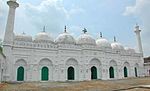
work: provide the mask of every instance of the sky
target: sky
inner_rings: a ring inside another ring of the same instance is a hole
[[[133,48],[137,51],[137,44],[136,37],[134,31],[135,24],[138,23],[139,26],[142,31],[141,34],[144,56],[150,56],[150,45],[149,47],[150,40],[150,36],[149,38],[150,32],[150,0],[17,0],[20,6],[16,9],[15,25],[14,30],[15,34],[20,34],[24,32],[28,35],[34,36],[38,33],[42,31],[44,25],[46,28],[46,32],[47,32],[55,39],[58,35],[64,31],[64,26],[66,25],[67,26],[67,30],[70,34],[76,38],[82,33],[83,28],[86,28],[89,34],[93,36],[94,40],[95,39],[99,38],[99,32],[103,32],[103,37],[107,39],[112,43],[113,41],[113,37],[116,36],[117,42],[121,43],[124,47],[129,47]],[[7,4],[6,5],[7,0],[0,0],[0,38],[3,39],[4,35],[5,28],[7,20],[8,10],[9,8]]]

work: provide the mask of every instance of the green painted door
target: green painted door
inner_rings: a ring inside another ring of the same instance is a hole
[[[43,67],[41,71],[42,71],[41,74],[41,80],[43,81],[47,81],[49,77],[49,72],[48,67]]]
[[[91,69],[91,79],[97,79],[97,69],[94,65]]]
[[[17,81],[24,81],[24,69],[21,65],[17,70]]]
[[[137,77],[137,68],[135,66],[135,77]]]
[[[109,71],[110,78],[114,78],[114,69],[115,68],[111,67],[110,66]]]
[[[128,74],[127,67],[124,67],[124,77],[128,77]]]
[[[68,80],[74,80],[74,68],[73,67],[69,67],[67,72],[68,74]]]

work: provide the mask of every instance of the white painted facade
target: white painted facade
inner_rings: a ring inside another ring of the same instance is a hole
[[[16,1],[8,1],[10,6],[8,18],[4,40],[4,46],[3,44],[4,53],[6,57],[6,72],[4,73],[4,77],[6,81],[17,81],[18,68],[23,66],[24,70],[24,77],[23,81],[41,81],[42,68],[47,67],[49,71],[48,72],[48,81],[65,81],[69,80],[68,77],[68,68],[73,66],[74,70],[74,80],[76,81],[91,80],[91,73],[92,73],[91,69],[93,66],[96,67],[97,71],[96,79],[108,80],[111,79],[120,79],[124,78],[124,67],[126,67],[128,72],[127,73],[127,77],[135,77],[135,66],[137,70],[137,76],[142,76],[144,75],[144,71],[143,65],[144,61],[143,58],[142,53],[137,53],[133,50],[135,49],[128,48],[124,48],[121,44],[116,42],[112,43],[110,43],[104,38],[100,38],[96,40],[89,34],[85,32],[82,34],[77,38],[75,38],[68,33],[68,32],[65,27],[65,31],[61,34],[54,40],[44,31],[41,32],[37,34],[34,38],[25,34],[17,35],[14,34],[13,29],[14,24],[15,10],[19,5]],[[114,78],[110,78],[110,74],[109,70],[112,66],[114,70]]]
[[[0,55],[0,82],[6,80],[3,78],[6,68],[6,62],[5,64],[6,60],[5,62],[5,57],[1,52]]]

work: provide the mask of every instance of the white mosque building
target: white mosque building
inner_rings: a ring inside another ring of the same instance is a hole
[[[115,41],[111,43],[106,39],[101,36],[96,40],[84,29],[83,33],[77,38],[75,38],[67,31],[66,26],[63,33],[61,33],[55,40],[45,32],[45,30],[39,33],[34,37],[24,34],[18,35],[14,34],[14,30],[15,10],[19,5],[15,0],[6,1],[9,7],[9,11],[7,23],[4,37],[3,52],[5,56],[5,67],[3,68],[3,72],[1,72],[3,81],[66,81],[68,80],[79,81],[97,79],[106,80],[117,79],[121,79],[129,77],[136,77],[143,76],[143,62],[144,64],[143,55],[140,34],[139,26],[136,26],[134,31],[135,31],[138,41],[138,46],[140,51],[137,53],[134,49],[130,48],[124,48],[124,46],[119,43]]]

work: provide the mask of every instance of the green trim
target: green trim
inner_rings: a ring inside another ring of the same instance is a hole
[[[128,77],[128,72],[127,67],[124,67],[124,77]]]
[[[49,71],[48,67],[43,67],[41,70],[41,80],[44,81],[48,81],[49,77]]]
[[[137,74],[137,68],[135,66],[135,77],[139,76]]]
[[[17,81],[24,81],[24,69],[21,65],[17,70]]]
[[[68,80],[74,80],[74,68],[73,67],[69,67],[67,71]]]
[[[92,68],[91,66],[91,79],[97,79],[97,69],[94,65]]]
[[[111,67],[110,66],[109,71],[110,78],[114,78],[114,69],[115,68]]]

